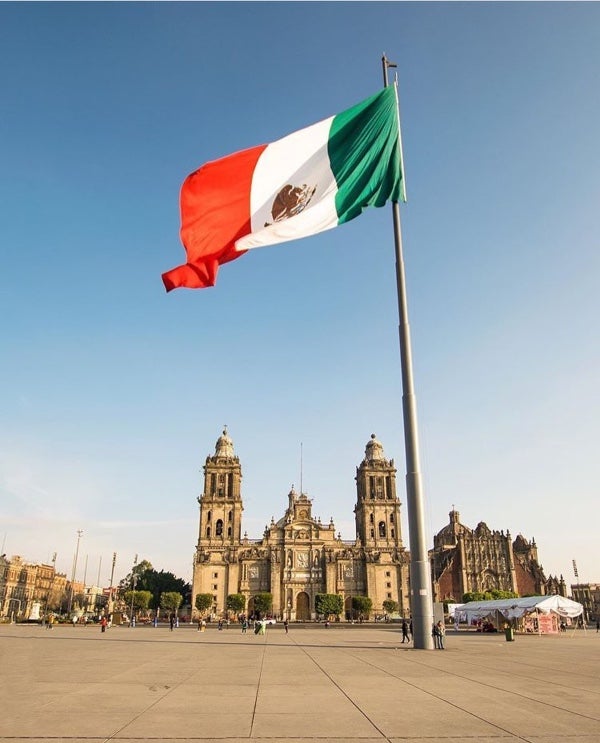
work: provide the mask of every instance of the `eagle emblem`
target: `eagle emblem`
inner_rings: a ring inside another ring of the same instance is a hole
[[[317,187],[304,184],[300,186],[293,186],[287,183],[278,193],[275,197],[271,210],[273,222],[265,222],[264,226],[267,227],[276,222],[279,222],[294,216],[302,212],[309,204],[315,192]]]

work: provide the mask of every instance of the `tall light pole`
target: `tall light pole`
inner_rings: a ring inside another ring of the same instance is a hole
[[[114,574],[117,556],[116,552],[113,553],[112,563],[110,583],[108,603],[108,615],[111,616],[113,612],[113,584]]]
[[[134,560],[132,571],[132,591],[131,604],[130,623],[130,627],[134,627],[135,625],[133,611],[134,613],[134,603],[135,589],[137,581],[137,576],[135,573],[135,568],[137,564],[138,556],[136,553]]]
[[[46,594],[46,598],[44,610],[44,615],[43,622],[46,623],[47,619],[49,598],[51,593],[53,593],[55,580],[56,576],[56,566],[57,552],[54,552],[52,558],[52,572],[51,581]]]
[[[73,602],[74,588],[74,584],[76,572],[80,540],[84,530],[78,530],[77,533],[78,536],[77,539],[76,549],[73,563],[73,567],[71,581],[71,587],[68,605],[67,614],[70,615],[72,607]]]

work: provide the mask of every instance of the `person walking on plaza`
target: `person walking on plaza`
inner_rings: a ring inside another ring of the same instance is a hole
[[[107,630],[106,629],[108,622],[106,616],[102,616],[100,623],[101,628],[101,632],[103,633]]]
[[[284,625],[285,633],[288,634],[288,621],[286,618],[284,621]]]
[[[170,631],[172,632],[174,628],[175,623],[175,619],[173,614],[171,614],[169,619]]]
[[[245,617],[242,622],[242,634],[246,634],[247,633],[248,623],[247,619]]]
[[[410,639],[409,635],[408,624],[405,619],[402,622],[402,643],[400,644],[404,644],[405,642],[410,643]]]

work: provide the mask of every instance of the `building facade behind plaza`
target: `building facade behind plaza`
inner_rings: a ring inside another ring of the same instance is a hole
[[[268,525],[261,539],[249,539],[242,531],[243,502],[241,488],[242,470],[231,439],[225,430],[217,442],[214,455],[207,457],[204,467],[204,489],[198,500],[200,506],[199,533],[194,559],[192,598],[201,593],[213,594],[213,613],[223,612],[228,594],[239,593],[246,597],[248,614],[253,612],[253,596],[264,591],[273,595],[273,615],[293,621],[315,619],[315,596],[324,592],[343,596],[346,612],[350,613],[352,596],[367,596],[372,600],[374,613],[381,613],[384,600],[396,601],[402,614],[409,612],[409,556],[403,545],[401,531],[401,504],[396,492],[396,471],[393,460],[386,459],[382,445],[373,435],[366,446],[365,455],[356,470],[356,494],[355,505],[356,537],[353,541],[342,540],[332,521],[325,523],[314,513],[312,500],[304,493],[290,490],[282,517]]]
[[[434,546],[430,554],[434,599],[440,601],[461,602],[464,594],[470,592],[483,592],[497,590],[514,592],[520,596],[557,594],[567,596],[567,587],[564,578],[546,577],[539,563],[536,540],[527,541],[520,533],[513,541],[509,531],[491,529],[482,521],[473,530],[460,522],[460,513],[453,508],[449,514],[449,523],[434,536]]]
[[[342,540],[333,523],[324,523],[313,514],[312,500],[304,493],[291,490],[287,497],[287,506],[281,518],[267,526],[261,539],[249,539],[242,531],[242,470],[231,439],[225,430],[216,443],[214,455],[207,457],[204,467],[204,489],[198,500],[200,507],[199,534],[194,559],[192,598],[200,593],[213,594],[213,613],[223,613],[228,594],[239,593],[246,597],[248,613],[253,612],[253,596],[264,591],[273,595],[273,614],[292,621],[315,618],[315,596],[320,593],[341,594],[348,616],[353,596],[368,596],[372,601],[374,614],[383,613],[383,602],[390,599],[397,602],[400,614],[408,616],[410,612],[410,555],[403,545],[401,531],[401,504],[396,491],[396,471],[393,460],[385,457],[383,446],[373,435],[366,446],[364,457],[356,469],[355,517],[356,537],[353,541]],[[566,594],[565,580],[545,576],[539,563],[536,544],[519,534],[513,542],[509,532],[491,530],[482,521],[474,530],[462,524],[458,511],[451,509],[449,524],[436,534],[430,555],[434,601],[461,601],[464,594],[472,591],[507,590],[522,595]]]
[[[314,511],[312,499],[293,488],[282,500],[282,515],[277,521],[273,518],[260,539],[249,539],[243,528],[242,468],[226,429],[216,442],[215,453],[205,458],[203,491],[199,497],[199,533],[193,560],[192,612],[195,616],[194,597],[200,593],[213,595],[212,614],[224,613],[228,594],[244,594],[248,613],[253,613],[253,597],[260,593],[272,594],[274,616],[294,621],[315,619],[315,595],[327,593],[343,596],[346,616],[350,615],[353,596],[370,597],[375,615],[384,613],[383,604],[387,599],[396,602],[400,615],[410,615],[410,554],[403,544],[401,529],[401,503],[397,494],[395,460],[386,458],[382,444],[372,435],[355,473],[354,513],[356,533],[355,540],[342,540],[332,520],[324,523]],[[464,593],[503,590],[523,595],[568,594],[564,578],[546,577],[539,563],[536,540],[527,540],[520,534],[513,540],[509,532],[492,530],[482,521],[473,529],[461,523],[459,512],[452,508],[448,523],[434,537],[430,558],[434,601],[462,602]],[[63,610],[70,605],[74,611],[93,611],[103,605],[102,589],[69,581],[52,566],[27,563],[21,557],[0,556],[0,617],[29,618],[35,603],[43,610]],[[598,615],[600,589],[573,585],[573,597],[588,606],[588,616]]]
[[[94,612],[101,603],[102,589],[95,586],[87,586],[81,581],[69,581],[64,573],[57,572],[54,564],[29,563],[18,555],[8,557],[3,554],[0,558],[0,618],[36,619],[49,612],[63,612],[70,606],[75,613]]]

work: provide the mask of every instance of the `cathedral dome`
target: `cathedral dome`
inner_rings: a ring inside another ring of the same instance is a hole
[[[234,453],[233,442],[229,436],[227,432],[227,427],[225,426],[222,434],[217,441],[215,447],[215,456],[220,457],[225,457],[230,458],[234,457]]]
[[[373,460],[381,461],[385,461],[383,446],[377,439],[375,434],[372,434],[370,440],[367,444],[365,450],[365,459],[369,461],[375,461]]]

